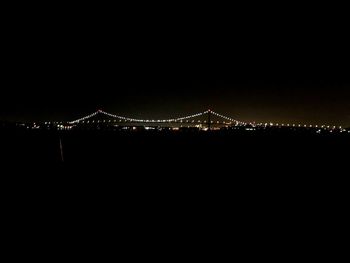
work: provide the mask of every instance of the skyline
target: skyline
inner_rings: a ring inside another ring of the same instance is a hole
[[[269,125],[273,125],[273,124],[285,126],[305,126],[305,127],[310,125],[318,127],[324,126],[333,127],[338,127],[349,128],[350,126],[345,125],[341,124],[321,122],[317,122],[314,120],[307,122],[302,122],[294,120],[292,121],[283,121],[281,118],[280,121],[266,120],[253,120],[241,119],[236,117],[232,117],[232,115],[226,115],[222,115],[227,118],[236,121],[248,124],[257,124],[261,125],[265,123]],[[211,108],[204,111],[198,112],[192,112],[185,115],[178,114],[175,112],[172,114],[167,116],[163,114],[158,114],[154,115],[146,114],[147,118],[144,118],[145,114],[127,115],[123,115],[107,112],[107,115],[110,114],[116,116],[121,116],[121,118],[138,120],[142,122],[151,122],[158,123],[152,120],[159,120],[180,119],[185,118],[185,119],[189,116],[201,115],[206,114],[208,111],[213,113],[218,116],[221,115]],[[29,119],[25,120],[3,119],[2,121],[27,122],[42,122],[46,121],[51,122],[74,122],[80,119],[85,119],[85,115],[77,116],[75,113],[76,120],[64,118],[58,119],[46,118],[48,119]],[[97,108],[94,112],[90,112],[86,115],[87,117],[93,115],[97,113],[101,113],[105,114],[106,112],[103,108]],[[158,118],[153,117],[158,115]],[[162,120],[158,122],[163,122]]]

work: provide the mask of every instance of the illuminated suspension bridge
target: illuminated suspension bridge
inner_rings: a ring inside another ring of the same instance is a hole
[[[66,124],[72,126],[81,124],[104,123],[115,123],[119,125],[128,126],[140,125],[143,126],[159,126],[176,125],[181,127],[184,126],[194,126],[204,128],[209,130],[214,127],[222,126],[230,127],[234,126],[245,127],[269,127],[280,128],[284,127],[295,128],[308,128],[330,130],[338,129],[342,131],[342,127],[327,125],[312,125],[297,123],[299,124],[271,123],[273,122],[266,123],[244,122],[228,116],[223,115],[209,109],[205,111],[185,116],[166,119],[142,119],[118,115],[106,112],[100,109],[93,113],[72,121],[66,122]],[[108,120],[103,120],[99,117],[108,117]]]
[[[100,122],[106,122],[106,120],[89,120],[95,118],[99,115],[105,116],[112,119],[107,120],[110,122],[120,122],[124,125],[131,124],[137,124],[145,126],[157,125],[158,126],[164,126],[172,124],[185,124],[193,126],[200,126],[205,125],[209,129],[214,126],[220,125],[233,126],[244,126],[248,124],[248,123],[237,120],[227,116],[222,115],[211,110],[207,110],[202,112],[180,117],[165,119],[141,119],[129,117],[122,116],[109,113],[102,110],[99,110],[91,114],[67,123],[71,125]],[[215,116],[218,120],[214,121],[213,119]]]

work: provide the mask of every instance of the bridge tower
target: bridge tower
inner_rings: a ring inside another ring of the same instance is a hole
[[[208,131],[212,130],[211,129],[211,111],[209,108],[208,113]]]

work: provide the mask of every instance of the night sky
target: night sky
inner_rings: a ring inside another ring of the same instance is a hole
[[[48,7],[19,6],[9,9],[8,16],[3,20],[2,45],[2,72],[0,120],[71,120],[92,112],[99,108],[112,113],[143,118],[164,118],[199,112],[209,108],[243,121],[282,122],[341,125],[350,126],[349,44],[346,39],[347,32],[343,27],[346,17],[335,15],[337,20],[327,18],[325,12],[314,16],[316,12],[299,14],[282,12],[271,14],[249,9],[244,12],[237,8],[222,8],[226,12],[194,9],[170,9],[166,7],[160,12],[149,6],[125,7],[97,7],[91,6]]]

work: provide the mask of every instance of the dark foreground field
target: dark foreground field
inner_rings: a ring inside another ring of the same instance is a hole
[[[89,165],[100,164],[113,167],[117,170],[128,168],[126,164],[132,164],[130,171],[135,170],[147,170],[157,172],[159,168],[171,167],[175,169],[187,166],[198,167],[198,171],[203,171],[241,168],[246,169],[257,169],[266,170],[273,169],[281,164],[291,168],[303,163],[318,164],[315,168],[322,165],[324,161],[336,161],[346,160],[345,155],[350,143],[350,134],[317,134],[240,132],[230,131],[203,132],[193,131],[174,132],[168,131],[141,131],[137,132],[127,131],[67,131],[63,132],[51,131],[15,131],[1,133],[0,140],[0,151],[2,160],[13,161],[20,163],[34,163],[43,165],[53,163],[58,163]]]
[[[141,254],[145,257],[160,258],[161,253],[177,258],[185,251],[205,255],[214,250],[243,252],[245,257],[276,258],[280,252],[284,258],[301,259],[298,255],[306,252],[312,255],[334,245],[340,250],[343,246],[340,238],[347,224],[347,210],[349,198],[348,167],[349,137],[340,135],[332,136],[289,134],[180,133],[141,132],[137,133],[95,132],[52,132],[35,131],[29,132],[5,133],[1,134],[1,178],[2,210],[7,228],[12,230],[7,242],[17,242],[19,236],[22,242],[28,244],[33,242],[33,237],[38,237],[42,240],[64,240],[64,245],[78,250],[77,244],[95,250],[99,245],[108,250],[112,248],[127,252],[129,259]],[[62,254],[50,242],[40,242],[40,248],[58,255]],[[64,162],[62,162],[60,150],[60,139],[62,143]],[[213,253],[212,258],[217,259],[221,254]],[[330,258],[334,259],[334,253],[329,253]]]
[[[241,181],[267,185],[271,185],[280,182],[287,186],[295,184],[300,186],[304,183],[316,184],[325,180],[331,182],[341,181],[348,177],[347,169],[349,161],[348,151],[350,144],[350,136],[346,134],[338,134],[258,133],[226,131],[208,132],[189,131],[177,132],[141,131],[137,132],[125,131],[67,131],[63,132],[45,131],[18,131],[10,133],[3,133],[1,137],[1,161],[4,166],[10,165],[10,169],[3,173],[25,175],[30,178],[45,171],[45,178],[54,178],[53,173],[61,171],[61,179],[86,181],[90,178],[97,181],[131,181],[153,184],[164,183],[185,185],[189,183],[204,183],[212,182],[224,186],[230,181]]]

